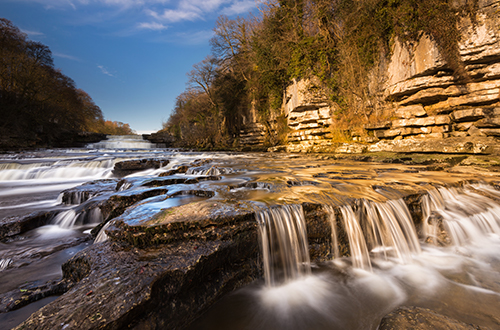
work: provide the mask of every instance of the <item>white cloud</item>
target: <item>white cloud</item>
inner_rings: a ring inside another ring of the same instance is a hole
[[[77,11],[83,7],[91,7],[97,10],[96,15],[90,16],[94,19],[90,23],[99,23],[104,20],[109,21],[125,15],[130,19],[130,23],[129,27],[136,31],[141,30],[161,31],[166,29],[174,23],[185,22],[192,22],[210,20],[221,14],[231,16],[249,12],[251,10],[256,8],[256,0],[21,0],[24,1],[37,2],[42,4],[47,8],[66,8],[70,7]],[[83,20],[84,24],[89,21]]]
[[[150,10],[150,15],[159,20],[166,21],[172,23],[183,21],[192,21],[203,18],[202,17],[199,12],[190,10],[177,9],[175,10],[169,9],[165,9],[162,13],[158,13]]]
[[[255,1],[256,0],[243,0],[241,1],[237,1],[233,3],[228,7],[225,8],[222,12],[223,14],[228,15],[228,16],[241,14],[250,12],[253,9],[257,8]]]
[[[169,27],[161,23],[155,22],[148,23],[146,22],[142,22],[144,23],[139,23],[137,27],[140,29],[152,30],[159,31],[167,29]]]
[[[30,38],[42,36],[45,36],[45,34],[41,32],[37,31],[33,31],[29,30],[21,29],[21,33],[22,32],[29,36]]]
[[[101,70],[102,73],[111,77],[114,77],[114,75],[109,72],[104,66],[100,65],[96,66]]]
[[[174,8],[164,8],[160,10],[148,9],[146,12],[151,16],[160,21],[164,21],[172,23],[183,21],[187,21],[204,20],[207,15],[222,13],[228,15],[233,15],[247,12],[253,8],[256,8],[255,0],[180,0]]]
[[[64,53],[54,52],[53,51],[53,56],[61,58],[69,59],[75,61],[81,61],[80,59],[74,56],[65,54]]]

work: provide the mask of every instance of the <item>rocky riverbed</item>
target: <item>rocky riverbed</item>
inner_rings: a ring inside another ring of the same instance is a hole
[[[62,278],[17,287],[1,294],[0,312],[8,313],[49,296],[59,296],[32,315],[16,329],[124,329],[183,329],[200,323],[202,315],[218,315],[210,311],[224,298],[242,288],[259,283],[263,279],[261,236],[256,214],[287,204],[300,205],[306,224],[309,255],[313,265],[332,268],[338,273],[346,272],[345,267],[337,266],[331,260],[343,260],[349,264],[353,254],[353,245],[343,221],[346,217],[346,205],[359,214],[379,205],[394,205],[390,201],[400,201],[407,209],[419,240],[446,247],[453,244],[439,214],[428,214],[426,196],[437,189],[455,189],[458,194],[470,193],[486,196],[491,203],[500,203],[500,192],[495,191],[500,184],[500,158],[494,155],[476,154],[408,154],[381,152],[353,155],[343,154],[322,154],[302,156],[289,154],[235,154],[228,157],[210,156],[163,159],[145,159],[115,163],[112,177],[87,183],[62,192],[62,201],[79,205],[74,211],[78,222],[86,223],[90,214],[100,213],[92,235],[65,243],[74,246],[98,236],[94,243],[77,253],[62,265]],[[390,303],[371,319],[369,328],[382,319],[381,329],[407,328],[411,325],[423,329],[445,327],[492,329],[500,325],[497,314],[485,308],[482,316],[474,315],[458,320],[446,310],[432,310],[425,307],[402,307],[405,303],[417,301],[409,298],[395,304]],[[4,244],[21,240],[33,229],[53,222],[55,210],[5,218],[0,222],[0,233]],[[11,257],[2,271],[6,273],[22,266],[24,261]],[[150,176],[122,176],[145,170],[159,170]],[[498,299],[499,283],[489,283],[487,288],[498,294],[490,299]],[[426,222],[434,225],[437,235],[427,236]],[[388,308],[400,308],[389,314]]]

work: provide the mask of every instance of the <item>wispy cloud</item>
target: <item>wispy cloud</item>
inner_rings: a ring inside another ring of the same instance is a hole
[[[166,21],[164,22],[174,23],[182,21],[189,21],[204,20],[206,16],[215,14],[224,10],[227,8],[233,8],[229,11],[239,13],[240,3],[244,3],[251,1],[255,4],[254,0],[207,0],[182,0],[177,2],[174,6],[170,5],[168,8],[154,9],[148,9],[147,12],[151,16],[160,21]],[[245,7],[249,7],[246,4]]]
[[[241,1],[237,1],[233,2],[230,6],[225,8],[222,12],[224,14],[229,16],[247,13],[257,8],[255,0],[243,0]]]
[[[75,61],[80,61],[82,60],[74,56],[62,53],[56,52],[52,52],[53,56],[61,58],[63,58]]]
[[[161,12],[157,12],[152,10],[148,10],[149,14],[156,19],[160,21],[165,21],[170,23],[174,23],[182,21],[193,21],[197,20],[202,19],[201,13],[196,11],[191,10],[175,9],[166,9]]]
[[[179,38],[180,43],[186,44],[189,45],[196,45],[205,43],[213,37],[214,33],[212,30],[201,30],[203,31],[199,31],[191,33],[181,33],[176,36]]]
[[[111,77],[114,77],[114,75],[109,72],[104,66],[100,65],[96,66],[101,70],[102,73]]]
[[[161,23],[155,22],[148,23],[144,22],[143,23],[139,23],[137,27],[140,29],[151,30],[159,31],[167,29],[169,27]]]
[[[123,23],[125,16],[129,26],[121,31],[123,35],[132,35],[138,31],[163,31],[174,27],[175,23],[190,22],[204,22],[209,21],[221,14],[231,16],[246,13],[256,8],[256,0],[22,0],[41,3],[47,8],[73,8],[76,14],[81,8],[86,7],[95,13],[91,15],[83,15],[76,20],[82,24],[100,24],[105,21],[108,23],[112,21]],[[201,30],[201,35],[207,34]]]
[[[21,29],[21,32],[25,33],[29,37],[31,38],[36,37],[45,36],[45,34],[41,32],[37,31],[33,31],[24,29]]]

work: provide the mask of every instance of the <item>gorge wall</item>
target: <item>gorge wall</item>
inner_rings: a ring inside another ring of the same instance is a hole
[[[457,79],[442,57],[434,40],[423,33],[417,43],[394,41],[388,61],[383,61],[373,75],[371,86],[372,98],[382,105],[376,110],[380,119],[365,125],[363,134],[352,137],[354,143],[344,144],[334,143],[332,138],[335,131],[333,108],[327,97],[314,79],[294,81],[285,91],[283,109],[290,129],[287,145],[271,148],[272,151],[305,152],[338,152],[393,151],[476,152],[494,149],[500,134],[500,0],[479,0],[477,11],[472,16],[462,17],[459,21],[460,38],[459,43],[460,56],[465,66],[466,79]]]

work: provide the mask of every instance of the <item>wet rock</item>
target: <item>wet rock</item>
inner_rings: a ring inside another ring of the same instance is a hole
[[[100,180],[92,181],[70,189],[64,190],[61,194],[61,199],[63,204],[70,205],[76,205],[81,204],[90,199],[96,196],[101,195],[105,193],[114,191],[118,180],[108,179],[110,180]]]
[[[431,228],[433,228],[433,235],[424,238],[427,243],[428,243],[440,246],[449,246],[452,242],[450,237],[444,226],[443,221],[443,217],[435,212],[433,212],[429,215],[428,219],[424,219],[424,221],[427,221],[427,225]],[[424,234],[418,233],[422,236]]]
[[[151,187],[158,187],[174,185],[181,184],[193,184],[198,183],[204,181],[216,181],[221,180],[221,176],[210,175],[205,176],[170,176],[168,177],[162,176],[162,178],[158,178],[147,180],[142,183],[142,186]]]
[[[427,330],[488,330],[489,328],[465,323],[445,316],[426,308],[416,307],[400,307],[383,318],[378,329],[383,330],[397,330],[404,329]]]
[[[189,168],[188,166],[184,165],[177,167],[176,168],[163,173],[160,173],[159,175],[160,177],[169,176],[176,174],[186,173]]]
[[[105,222],[110,219],[117,217],[125,211],[127,207],[129,207],[139,201],[155,196],[166,194],[168,191],[168,189],[161,187],[156,188],[148,188],[133,190],[127,190],[116,193],[108,197],[109,198],[99,202],[98,205],[101,211]]]
[[[138,159],[122,161],[116,163],[113,170],[113,174],[120,177],[139,171],[142,171],[148,169],[156,169],[166,165],[170,162],[164,159],[151,158],[149,159]]]
[[[107,229],[106,233],[112,240],[123,241],[138,247],[165,244],[181,240],[194,239],[201,240],[230,239],[232,230],[237,226],[256,229],[254,213],[257,208],[254,204],[243,201],[236,201],[232,203],[225,203],[207,200],[168,209],[151,218],[146,218],[138,222],[133,219],[117,219],[112,226]]]
[[[6,313],[23,307],[29,304],[47,297],[51,296],[64,294],[74,284],[67,280],[60,280],[58,281],[51,281],[42,285],[30,284],[23,284],[20,288],[4,293],[0,295],[0,313]]]
[[[42,226],[48,224],[50,221],[59,211],[49,211],[47,212],[35,212],[30,214],[26,216],[17,216],[5,218],[0,220],[0,240],[17,235]]]
[[[255,221],[247,219],[240,224],[226,225],[227,234],[223,236],[199,236],[199,239],[177,235],[179,239],[168,244],[151,247],[137,248],[126,243],[109,241],[95,245],[79,253],[63,266],[64,278],[74,282],[72,289],[34,314],[17,329],[29,328],[46,329],[64,328],[93,329],[97,328],[118,329],[130,327],[141,329],[177,329],[185,327],[223,295],[256,279],[260,274],[257,231]]]

